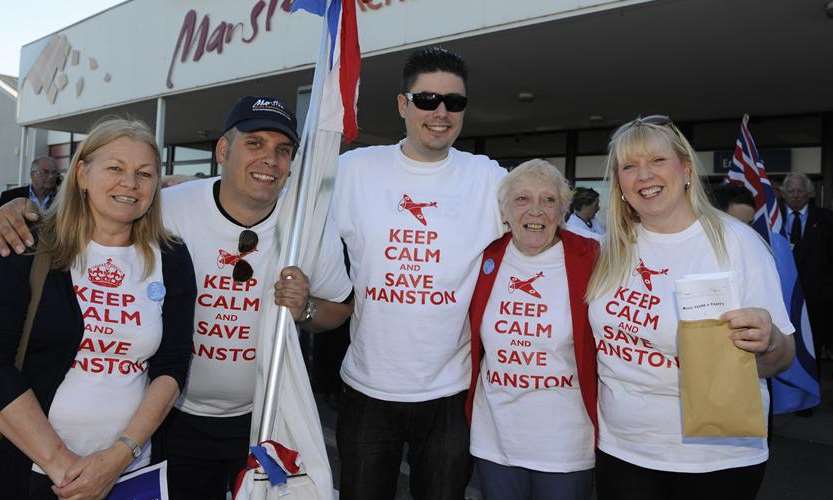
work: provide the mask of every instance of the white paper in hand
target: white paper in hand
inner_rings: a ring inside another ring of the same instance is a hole
[[[738,288],[735,280],[734,273],[730,272],[686,275],[675,282],[675,296],[679,320],[694,321],[712,319],[718,319],[723,313],[740,308]]]

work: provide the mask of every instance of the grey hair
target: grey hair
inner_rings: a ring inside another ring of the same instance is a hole
[[[803,186],[805,191],[809,193],[815,193],[814,185],[808,176],[802,173],[791,172],[785,176],[784,180],[782,184],[782,188],[790,181],[800,182]]]
[[[567,181],[558,169],[552,164],[542,159],[534,159],[524,162],[516,167],[506,176],[501,181],[497,194],[501,215],[505,220],[509,201],[508,195],[520,179],[528,177],[533,177],[552,187],[559,201],[558,208],[559,212],[556,220],[563,221],[569,209],[572,198],[572,191]]]
[[[45,161],[50,164],[51,168],[58,169],[57,162],[53,158],[47,155],[43,155],[35,158],[31,164],[30,171],[36,169],[41,161]]]

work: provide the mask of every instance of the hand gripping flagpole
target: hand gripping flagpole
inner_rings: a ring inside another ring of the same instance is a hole
[[[315,140],[326,72],[328,52],[327,47],[328,36],[326,15],[324,16],[318,59],[315,69],[310,101],[300,146],[301,158],[299,172],[299,188],[292,214],[291,235],[287,251],[288,252],[287,265],[296,265],[298,261],[305,216],[304,208],[307,202],[313,158],[312,149]],[[278,407],[277,397],[282,358],[290,325],[293,319],[288,308],[282,305],[279,310],[273,350],[269,367],[264,400],[260,417],[258,421],[258,443],[270,439]]]

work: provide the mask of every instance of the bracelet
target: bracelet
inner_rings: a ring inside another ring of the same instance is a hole
[[[140,457],[142,453],[142,448],[137,442],[126,436],[122,434],[117,440],[117,442],[120,442],[129,448],[132,456],[135,460]]]

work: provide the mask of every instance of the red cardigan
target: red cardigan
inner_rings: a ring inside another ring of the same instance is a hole
[[[598,243],[560,228],[558,234],[564,246],[565,262],[572,320],[574,347],[580,390],[586,411],[598,435],[597,406],[597,372],[595,343],[589,322],[587,305],[584,298],[586,290],[599,250]],[[497,275],[512,234],[508,233],[501,238],[493,242],[484,252],[478,279],[470,306],[469,315],[471,330],[471,350],[472,372],[466,407],[467,416],[470,424],[472,415],[474,396],[479,375],[483,350],[480,332],[483,316]]]

